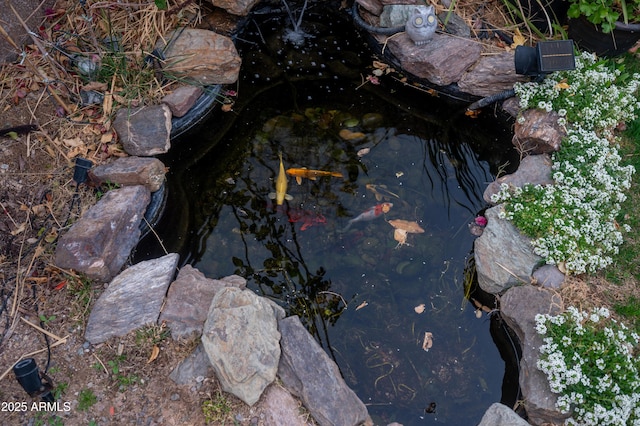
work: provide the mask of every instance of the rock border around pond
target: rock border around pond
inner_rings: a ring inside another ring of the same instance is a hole
[[[474,255],[479,286],[485,291],[499,297],[501,318],[516,333],[521,345],[522,355],[520,360],[519,383],[523,398],[522,403],[531,425],[553,424],[563,424],[569,415],[560,413],[556,408],[557,394],[552,393],[546,375],[536,367],[542,340],[535,330],[535,316],[540,313],[557,314],[562,310],[562,300],[555,290],[561,287],[566,277],[555,265],[546,265],[541,257],[533,252],[532,240],[524,235],[508,220],[500,218],[501,205],[495,205],[486,211],[487,225],[483,233],[474,241]],[[483,196],[484,200],[492,205],[491,196],[499,191],[501,184],[519,188],[527,184],[538,185],[553,185],[551,153],[560,150],[564,130],[557,124],[557,114],[528,109],[523,115],[524,119],[515,126],[513,144],[520,152],[529,154],[523,157],[518,168],[514,173],[500,177],[488,185]]]

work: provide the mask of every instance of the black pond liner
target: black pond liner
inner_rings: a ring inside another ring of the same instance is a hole
[[[516,336],[507,326],[500,316],[499,311],[491,315],[490,324],[490,333],[502,359],[505,363],[505,369],[502,387],[502,397],[500,402],[510,407],[514,407],[520,396],[518,377],[521,350]],[[193,107],[184,117],[172,119],[171,139],[183,139],[194,133],[216,114],[216,100],[222,89],[221,85],[209,86]],[[173,217],[171,210],[177,209],[181,210],[188,209],[188,201],[183,198],[177,201],[178,206],[168,205],[176,202],[175,198],[168,204],[169,186],[166,182],[159,190],[152,194],[152,199],[145,215],[146,222],[141,224],[142,238],[150,232],[147,222],[153,226],[162,220],[164,214]],[[444,87],[435,85],[424,79],[409,75],[409,80],[423,86],[435,89],[453,101],[468,103],[481,98],[464,92],[455,84]],[[402,69],[397,59],[386,50],[383,55],[380,44],[368,32],[365,37],[369,48],[373,51],[372,58],[376,55],[383,57],[385,61],[391,64],[397,69]],[[494,296],[484,292],[476,287],[474,294],[476,298],[486,300],[485,305],[490,306],[495,300]],[[178,156],[174,161],[183,162],[185,153],[183,147],[176,152],[165,154],[169,158]],[[172,233],[177,234],[186,231],[183,223],[176,223],[172,220]],[[134,255],[138,261],[148,257],[149,253],[144,254],[144,249]],[[267,8],[265,14],[274,13],[278,10]],[[367,33],[359,28],[359,32]],[[243,23],[251,22],[244,19]]]
[[[197,100],[193,107],[182,117],[172,117],[172,126],[170,136],[172,140],[173,140],[185,134],[207,119],[213,112],[216,101],[221,91],[222,85],[215,85],[211,86],[203,87],[203,93]]]
[[[599,56],[618,56],[623,54],[636,44],[640,37],[640,23],[628,24],[617,22],[614,30],[610,33],[603,33],[597,25],[593,24],[583,17],[576,19],[569,19],[568,34],[580,48],[588,51],[594,53]]]

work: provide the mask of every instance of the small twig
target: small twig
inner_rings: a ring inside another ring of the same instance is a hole
[[[161,239],[152,226],[144,216],[143,215],[143,219],[144,221],[158,241],[163,250],[166,256],[167,255],[169,254]]]
[[[23,317],[21,315],[20,320],[21,320],[32,327],[41,332],[58,341],[62,340],[67,338],[62,338],[44,329],[37,325],[32,323]]]
[[[106,374],[107,374],[108,376],[109,372],[105,365],[98,356],[94,353],[92,353],[92,354],[103,368]]]
[[[20,227],[12,217],[2,202],[0,202],[0,208],[1,206],[4,212],[9,218],[15,227],[16,229]]]

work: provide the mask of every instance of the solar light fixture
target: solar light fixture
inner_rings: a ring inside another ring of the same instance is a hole
[[[575,69],[575,61],[573,40],[558,40],[556,41],[539,41],[535,47],[523,46],[517,46],[515,51],[514,60],[516,73],[521,75],[534,76],[539,77],[555,71],[567,70],[571,70]]]
[[[52,386],[48,381],[43,382],[34,358],[26,358],[16,363],[13,368],[16,378],[25,391],[32,397],[40,397],[43,401],[50,402],[54,402],[55,400],[51,392]]]

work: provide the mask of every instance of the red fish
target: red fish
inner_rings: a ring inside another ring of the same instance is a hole
[[[324,224],[326,223],[326,219],[321,213],[299,209],[289,209],[287,212],[289,222],[293,223],[302,222],[301,231],[304,231],[311,227],[311,226]]]
[[[343,230],[343,232],[347,231],[353,223],[363,221],[369,221],[377,218],[388,212],[393,207],[393,203],[385,202],[374,206],[368,209],[356,217],[352,219],[350,219],[347,225]]]

